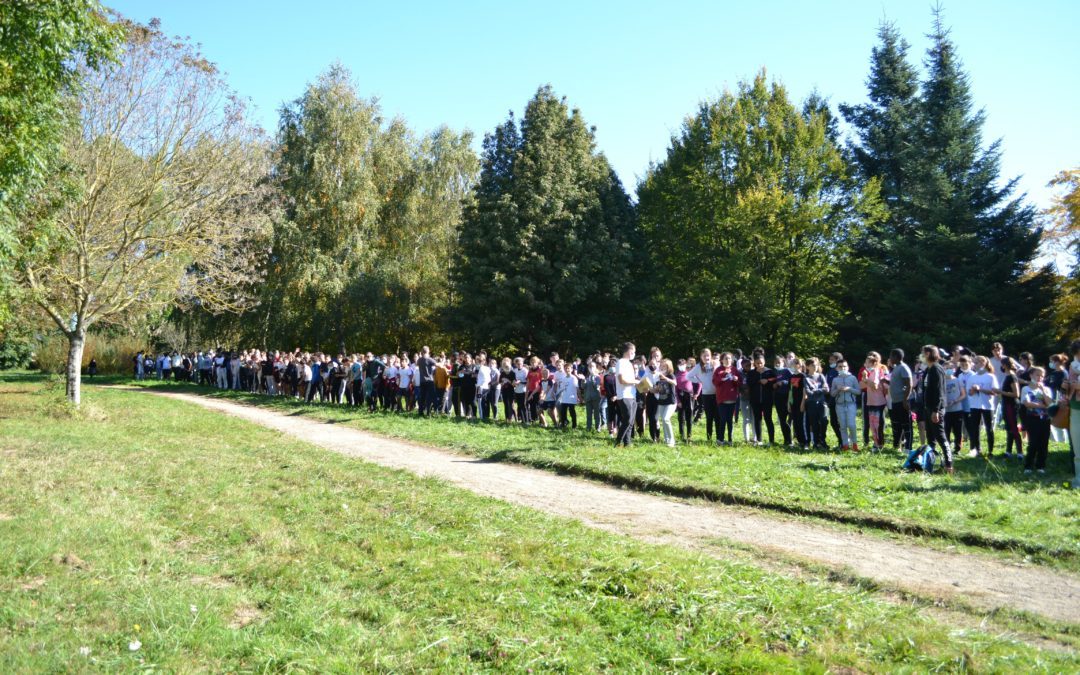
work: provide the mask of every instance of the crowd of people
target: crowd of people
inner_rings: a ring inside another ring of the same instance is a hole
[[[428,346],[415,354],[338,354],[250,350],[235,352],[221,349],[189,354],[137,354],[134,358],[134,377],[191,381],[208,386],[375,410],[521,423],[557,428],[578,428],[580,415],[587,431],[608,433],[616,444],[630,445],[635,438],[672,445],[693,442],[695,432],[708,443],[732,445],[736,425],[741,425],[742,440],[753,445],[782,443],[794,449],[828,449],[830,427],[836,451],[912,451],[914,446],[935,448],[951,474],[954,455],[968,449],[969,456],[995,457],[996,430],[1004,433],[1004,459],[1022,460],[1025,473],[1044,473],[1050,440],[1080,444],[1080,413],[1071,417],[1069,430],[1052,427],[1051,418],[1062,405],[1080,412],[1080,342],[1074,341],[1068,354],[1052,354],[1043,368],[1028,351],[1013,359],[995,342],[988,357],[956,345],[950,352],[932,345],[924,346],[911,366],[903,349],[892,349],[885,360],[878,352],[869,352],[861,363],[851,363],[840,353],[831,353],[825,361],[788,352],[768,358],[762,348],[715,353],[705,348],[695,357],[669,359],[656,346],[639,356],[634,345],[626,342],[618,354],[596,353],[586,358],[564,359],[552,352],[545,363],[537,356],[498,359],[484,351],[431,354]],[[1074,452],[1074,469],[1080,470],[1080,460]]]

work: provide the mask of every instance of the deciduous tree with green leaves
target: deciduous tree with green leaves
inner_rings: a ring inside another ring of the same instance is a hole
[[[852,275],[849,252],[853,239],[881,214],[875,181],[857,189],[830,130],[831,117],[816,98],[800,111],[779,83],[768,83],[763,72],[713,101],[704,102],[673,139],[665,160],[651,167],[639,188],[639,212],[657,278],[655,340],[683,352],[707,346],[725,348],[759,344],[771,350],[815,351],[833,343],[837,322],[846,309],[837,301]]]
[[[282,109],[276,147],[275,180],[285,203],[285,217],[275,225],[274,241],[260,310],[239,319],[259,329],[241,334],[265,344],[293,341],[313,349],[343,350],[347,347],[391,350],[424,341],[441,344],[440,310],[449,302],[448,272],[454,252],[463,204],[467,202],[479,166],[468,132],[456,133],[444,127],[417,139],[402,119],[384,120],[377,100],[361,98],[348,70],[336,64],[309,86],[303,95]]]
[[[109,21],[97,0],[6,0],[0,4],[0,327],[8,317],[8,291],[12,290],[9,260],[16,245],[14,234],[18,220],[28,215],[24,212],[33,193],[40,188],[55,168],[61,151],[64,126],[71,122],[69,98],[76,89],[81,77],[80,64],[91,69],[113,58],[121,37],[120,29]]]
[[[188,43],[164,36],[154,21],[148,27],[125,22],[126,44],[118,61],[95,70],[83,69],[78,101],[79,122],[65,134],[65,173],[71,189],[43,192],[35,216],[20,225],[15,274],[29,296],[68,339],[67,397],[79,404],[83,346],[88,329],[97,324],[126,324],[180,303],[216,311],[239,311],[251,303],[246,292],[259,274],[249,250],[266,247],[268,200],[264,179],[269,169],[267,149],[258,130],[247,122],[243,102],[235,97],[216,68]]]
[[[1060,293],[1056,296],[1051,312],[1054,334],[1063,344],[1080,335],[1080,168],[1061,171],[1049,184],[1061,190],[1055,197],[1052,205],[1046,212],[1047,226],[1044,232],[1044,244],[1049,253],[1068,261],[1071,267],[1061,272]]]

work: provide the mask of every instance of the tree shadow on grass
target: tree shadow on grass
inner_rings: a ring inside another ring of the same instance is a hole
[[[456,460],[465,463],[485,464],[498,463],[518,463],[514,455],[528,454],[530,448],[506,448],[482,457],[478,457],[474,459],[462,460]]]

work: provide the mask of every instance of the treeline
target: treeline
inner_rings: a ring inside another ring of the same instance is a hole
[[[478,157],[470,133],[444,128],[419,134],[400,119],[386,119],[377,100],[363,97],[347,69],[335,64],[281,110],[277,129],[264,139],[247,126],[243,106],[214,67],[185,41],[171,41],[157,29],[105,18],[95,0],[80,0],[77,36],[94,35],[100,51],[69,35],[69,4],[51,0],[21,7],[11,27],[55,25],[54,47],[17,53],[45,58],[63,77],[26,79],[42,85],[2,110],[24,116],[6,125],[20,128],[57,115],[54,142],[10,171],[11,152],[0,165],[0,263],[0,351],[3,360],[24,358],[25,342],[40,331],[24,309],[37,307],[71,343],[70,361],[78,362],[87,331],[154,336],[155,347],[182,349],[219,345],[340,351],[486,347],[497,351],[585,353],[629,338],[676,353],[738,346],[817,353],[835,348],[851,352],[944,341],[985,349],[993,340],[1043,353],[1060,346],[1080,324],[1080,275],[1039,264],[1043,217],[1016,189],[1016,179],[1000,176],[1001,142],[983,139],[984,114],[973,102],[970,80],[938,15],[921,66],[893,25],[883,24],[870,60],[867,103],[835,106],[818,93],[798,102],[763,72],[693,110],[672,137],[665,158],[649,166],[632,199],[600,149],[586,117],[547,86],[485,137]],[[1077,249],[1075,175],[1064,172],[1058,180],[1072,190],[1053,211],[1052,243]],[[52,101],[40,111],[27,102]]]
[[[272,177],[285,207],[274,233],[257,310],[237,315],[180,314],[177,319],[238,344],[388,350],[426,343],[439,347],[482,346],[527,351],[609,348],[625,336],[685,353],[703,346],[752,346],[816,353],[836,346],[853,351],[946,340],[983,349],[994,340],[1045,351],[1059,344],[1050,313],[1061,280],[1051,266],[1037,266],[1041,236],[1037,211],[1000,172],[1000,142],[982,138],[984,115],[973,103],[969,80],[946,29],[937,20],[920,70],[895,26],[884,24],[872,53],[866,104],[838,106],[838,113],[817,93],[800,103],[762,73],[713,100],[704,101],[673,136],[665,158],[649,167],[633,202],[597,145],[585,117],[546,86],[539,89],[518,120],[513,114],[484,138],[480,159],[470,151],[470,136],[443,129],[419,138],[400,120],[383,120],[377,101],[361,98],[345,69],[335,66],[281,111]],[[840,134],[841,119],[851,128],[846,140]]]

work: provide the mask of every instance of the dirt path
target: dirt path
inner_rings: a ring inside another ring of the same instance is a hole
[[[516,465],[489,462],[298,416],[289,416],[251,406],[182,393],[153,392],[158,395],[187,401],[265,426],[332,451],[422,475],[433,475],[473,492],[577,520],[594,527],[650,542],[673,545],[719,555],[725,551],[721,538],[849,572],[887,586],[937,598],[958,597],[972,606],[985,609],[1016,608],[1060,621],[1080,623],[1080,577],[1040,567],[1015,565],[978,554],[942,552],[915,544],[895,542],[816,524],[775,518],[751,510],[668,498],[625,490]]]

